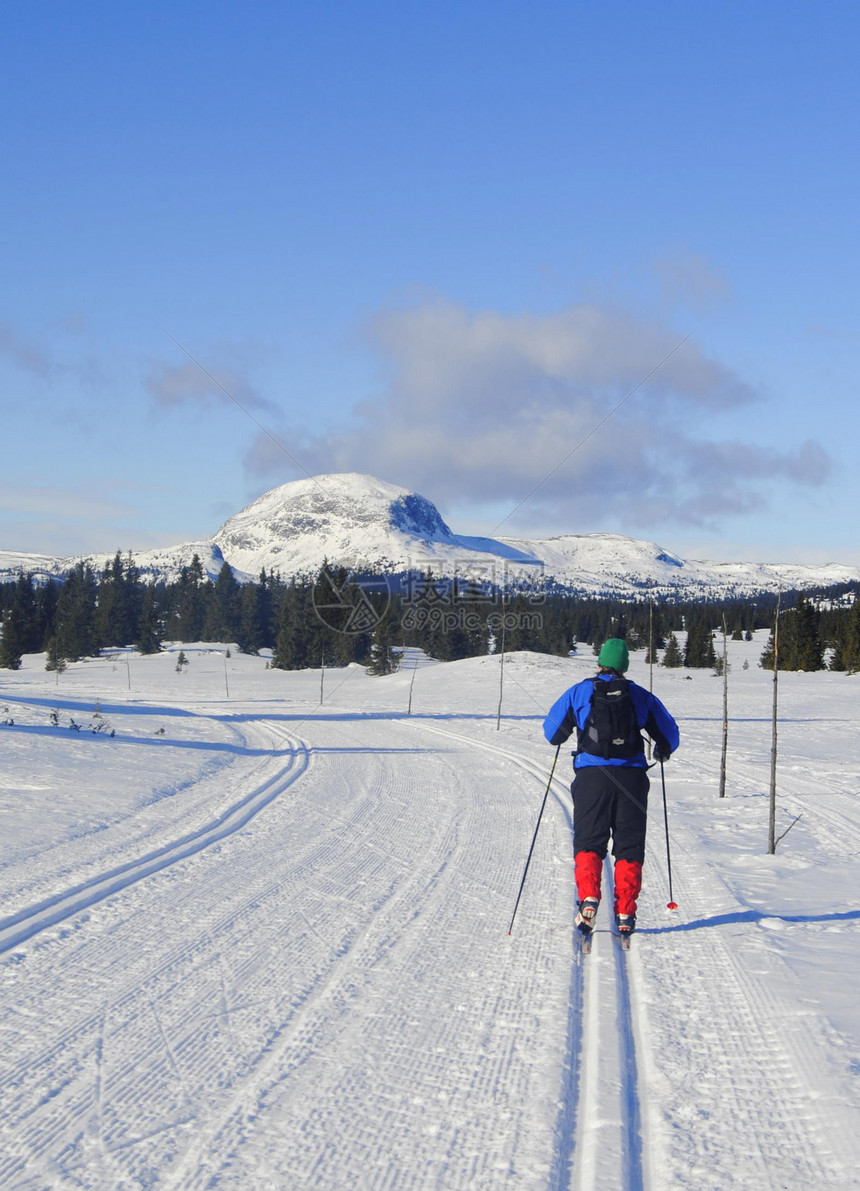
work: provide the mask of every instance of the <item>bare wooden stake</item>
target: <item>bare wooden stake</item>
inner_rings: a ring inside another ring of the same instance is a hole
[[[719,797],[724,799],[726,790],[727,747],[728,737],[728,670],[727,647],[727,627],[725,613],[722,618],[723,636],[723,651],[722,655],[723,669],[723,715],[721,761],[719,789]]]
[[[418,651],[416,648],[415,656],[409,688],[408,703],[407,715],[411,717],[412,708],[413,690],[418,661]]]
[[[770,786],[768,854],[775,854],[777,840],[775,836],[777,749],[778,693],[779,639],[779,621],[781,598],[781,588],[778,594],[773,633],[774,637],[773,650],[773,687],[772,732]]]
[[[502,710],[503,696],[505,653],[505,637],[506,633],[505,612],[505,603],[503,594],[501,603],[502,611],[502,625],[501,648],[500,671],[499,702],[497,716],[497,731],[500,730],[500,723]]]

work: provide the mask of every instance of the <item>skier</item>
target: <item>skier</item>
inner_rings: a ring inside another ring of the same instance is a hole
[[[577,748],[574,757],[574,780],[571,787],[574,807],[574,853],[578,908],[575,922],[586,942],[591,933],[601,896],[601,870],[611,835],[615,865],[615,911],[617,929],[627,943],[634,928],[644,857],[649,781],[641,731],[645,730],[654,742],[654,758],[665,763],[680,744],[678,725],[657,697],[623,676],[630,663],[626,641],[611,637],[603,643],[598,658],[599,673],[574,685],[555,702],[544,721],[544,733],[550,744],[560,745],[577,729]]]

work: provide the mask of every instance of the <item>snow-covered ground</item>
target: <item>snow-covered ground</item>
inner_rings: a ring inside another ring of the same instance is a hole
[[[507,928],[554,753],[541,737],[542,714],[565,687],[593,670],[593,657],[507,656],[502,723],[498,731],[499,659],[421,665],[382,679],[352,668],[320,674],[270,671],[262,659],[185,646],[191,664],[177,673],[176,653],[75,663],[58,678],[29,656],[20,672],[0,672],[0,802],[0,1184],[3,1188],[346,1189],[593,1189],[860,1187],[858,813],[860,676],[781,674],[778,832],[802,815],[771,858],[766,854],[772,677],[757,667],[763,636],[753,643],[731,643],[729,793],[718,799],[722,682],[706,672],[654,670],[654,688],[681,721],[682,749],[666,768],[676,912],[669,912],[660,779],[652,785],[650,844],[637,936],[624,956],[602,910],[591,956],[574,947],[569,757],[562,751],[512,935]],[[630,676],[648,684],[648,669],[636,654]]]

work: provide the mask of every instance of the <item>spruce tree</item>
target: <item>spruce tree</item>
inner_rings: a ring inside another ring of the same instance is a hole
[[[96,630],[96,606],[98,585],[91,567],[81,562],[67,575],[58,598],[55,620],[56,630],[56,646],[59,656],[74,661],[86,656],[95,656],[98,652],[98,638]]]
[[[680,668],[683,664],[683,658],[677,638],[674,633],[670,633],[667,642],[662,663],[663,666],[669,668]]]
[[[271,663],[272,668],[289,670],[302,668],[304,661],[301,645],[297,609],[298,598],[294,580],[284,593],[281,602],[279,627]]]
[[[239,634],[241,588],[229,563],[224,561],[215,582],[208,591],[208,605],[200,637],[206,641],[228,642],[236,640]]]
[[[137,625],[134,613],[135,592],[137,573],[134,568],[130,580],[119,550],[112,561],[103,569],[98,587],[95,629],[99,644],[103,646],[124,646],[133,641],[136,634]]]
[[[56,611],[61,585],[58,581],[51,579],[36,588],[35,619],[35,651],[46,649],[48,640],[55,636],[56,628],[55,623]]]
[[[381,676],[393,673],[399,666],[399,657],[393,652],[393,626],[390,608],[388,608],[378,621],[372,636],[371,655],[367,673],[376,676]]]
[[[140,635],[140,623],[146,592],[152,584],[143,584],[139,569],[134,562],[129,550],[125,563],[123,581],[123,612],[125,620],[124,628],[129,642],[135,641]]]
[[[308,668],[319,665],[324,649],[322,626],[313,608],[310,588],[305,584],[299,584],[294,580],[286,591],[282,602],[280,625],[271,666],[275,668],[291,670]]]
[[[786,655],[780,669],[807,671],[816,671],[824,668],[823,650],[818,627],[818,616],[815,608],[802,593],[798,595],[795,609],[785,617],[786,627],[790,626],[789,640],[786,644]]]
[[[146,655],[158,653],[160,649],[159,627],[154,588],[149,584],[144,594],[142,611],[140,616],[136,647],[139,652]]]
[[[860,671],[860,593],[856,593],[855,597],[846,621],[844,632],[842,650],[842,657],[846,670],[852,674]]]
[[[27,653],[39,652],[42,644],[42,634],[39,622],[36,591],[32,573],[19,575],[15,585],[13,601],[11,607],[15,609],[20,628],[22,652]]]
[[[56,637],[51,637],[46,644],[46,671],[62,673],[66,670],[66,661],[61,655]]]
[[[349,614],[344,614],[339,620],[333,620],[327,634],[326,655],[332,666],[342,667],[354,662],[362,664],[370,659],[371,627],[362,632],[349,626],[364,623],[366,609],[363,603],[363,593],[358,583],[354,579],[348,580],[345,572],[337,574],[338,587],[344,604],[347,608],[360,610],[356,619],[352,622]],[[368,605],[372,614],[372,606]]]
[[[15,583],[5,612],[0,619],[2,626],[0,637],[0,668],[18,670],[21,665],[23,654],[37,652],[41,645],[41,635],[37,618],[35,590],[31,574],[21,574]]]
[[[22,662],[24,634],[24,627],[21,620],[21,611],[18,605],[13,604],[3,617],[0,632],[0,669],[17,670],[21,668]]]
[[[257,655],[266,642],[266,632],[265,627],[267,619],[265,607],[265,579],[261,576],[261,583],[246,583],[242,588],[239,601],[238,633],[236,639],[240,651],[247,654]]]
[[[837,672],[843,672],[847,670],[847,666],[845,658],[845,640],[842,630],[837,630],[833,640],[833,645],[832,652],[828,668],[832,671]]]
[[[201,639],[206,609],[206,579],[199,555],[195,553],[189,566],[182,566],[177,586],[174,618],[171,627],[171,635],[181,641],[196,641]]]
[[[695,617],[691,616],[688,620],[688,630],[687,641],[684,656],[684,665],[689,668],[713,668],[715,660],[712,632],[705,617],[699,616]]]
[[[506,618],[506,652],[523,651],[539,651],[541,647],[541,615],[529,601],[519,592],[510,604],[501,609]]]

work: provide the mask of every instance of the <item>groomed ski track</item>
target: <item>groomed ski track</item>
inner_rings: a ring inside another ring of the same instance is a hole
[[[591,956],[581,957],[574,934],[568,765],[558,767],[512,937],[506,929],[552,759],[533,722],[495,733],[490,718],[372,716],[339,712],[267,717],[251,709],[230,725],[273,757],[230,770],[213,812],[144,848],[112,850],[86,879],[52,881],[1,926],[3,990],[12,1009],[3,1032],[0,1183],[5,1188],[321,1188],[552,1191],[656,1191],[663,1188],[846,1186],[855,1144],[829,1127],[827,1098],[810,1099],[807,1085],[820,1045],[796,1004],[758,976],[744,918],[677,815],[673,826],[675,889],[684,917],[668,916],[658,819],[652,819],[642,928],[625,956],[609,928],[609,872]]]
[[[580,950],[579,938],[572,926],[574,902],[572,887],[569,899],[559,907],[561,920],[570,927],[572,958],[560,1114],[555,1131],[552,1168],[547,1188],[594,1191],[611,1185],[627,1191],[643,1191],[641,1113],[629,968],[633,953],[623,953],[610,925],[605,907],[600,916],[601,928],[593,933],[591,953],[586,957]],[[491,741],[480,741],[416,720],[419,727],[505,759],[534,778],[536,796],[549,779],[548,768]],[[550,787],[566,826],[571,827],[568,765],[558,765]],[[612,867],[606,863],[604,881],[607,906],[612,902]],[[530,929],[528,922],[520,921],[513,931]],[[572,836],[568,851],[572,858]]]

